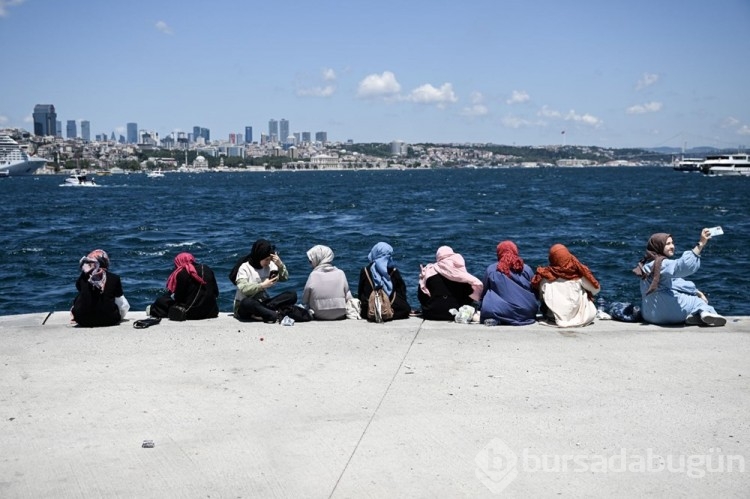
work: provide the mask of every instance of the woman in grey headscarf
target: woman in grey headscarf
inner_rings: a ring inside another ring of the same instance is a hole
[[[310,308],[314,313],[313,318],[317,320],[334,320],[345,319],[347,314],[346,306],[347,300],[352,298],[347,279],[343,271],[332,265],[334,254],[330,247],[317,245],[307,251],[308,260],[313,269],[309,276],[305,286],[302,298],[302,303]]]

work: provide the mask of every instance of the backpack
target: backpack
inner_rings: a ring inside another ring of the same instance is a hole
[[[393,303],[382,288],[376,290],[369,273],[366,267],[365,273],[371,286],[373,289],[368,299],[368,303],[367,320],[379,323],[392,320],[394,316]]]

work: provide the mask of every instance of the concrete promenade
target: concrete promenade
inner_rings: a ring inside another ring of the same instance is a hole
[[[723,328],[669,327],[599,321],[585,328],[557,329],[542,325],[512,328],[430,322],[415,318],[380,325],[357,321],[299,323],[292,326],[241,323],[224,313],[216,320],[177,323],[166,320],[145,330],[131,327],[144,313],[129,313],[127,321],[113,328],[87,329],[70,326],[68,312],[0,317],[0,498],[154,497],[218,498],[259,497],[319,498],[402,497],[750,497],[750,317],[730,317]],[[143,440],[153,440],[154,448],[142,448]]]

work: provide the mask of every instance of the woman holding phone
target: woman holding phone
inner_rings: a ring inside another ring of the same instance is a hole
[[[683,278],[694,274],[700,268],[701,252],[712,236],[712,229],[704,228],[701,232],[698,243],[691,249],[686,251],[677,259],[671,259],[675,254],[675,246],[672,236],[666,233],[655,233],[649,239],[645,254],[633,271],[641,279],[640,286],[642,298],[642,313],[645,321],[654,324],[679,324],[709,326],[722,326],[726,324],[726,319],[717,313],[713,306],[708,304],[708,298],[698,289],[694,283]]]
[[[238,319],[246,321],[262,321],[268,323],[275,323],[280,319],[278,310],[295,304],[298,296],[292,291],[283,292],[271,298],[267,290],[277,283],[288,279],[288,270],[276,252],[275,246],[265,239],[259,239],[254,243],[250,253],[238,262],[232,272],[233,281],[237,287],[234,303],[234,314]]]

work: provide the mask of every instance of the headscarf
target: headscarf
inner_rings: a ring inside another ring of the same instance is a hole
[[[92,251],[86,256],[81,258],[79,262],[79,266],[84,273],[89,275],[88,282],[96,289],[103,293],[106,282],[107,271],[110,262],[107,253],[103,250],[97,249]]]
[[[206,285],[206,281],[197,273],[195,266],[196,261],[193,255],[187,252],[183,252],[174,257],[174,262],[175,270],[170,275],[167,281],[167,285],[166,286],[169,291],[173,293],[176,291],[177,283],[177,276],[184,268],[191,277],[202,285]]]
[[[389,297],[393,290],[393,285],[388,271],[388,267],[392,267],[392,258],[393,248],[388,244],[384,242],[378,242],[371,250],[367,258],[371,263],[370,268],[375,289],[383,289]]]
[[[662,261],[666,258],[664,251],[668,239],[672,237],[671,234],[663,233],[655,233],[649,238],[646,251],[644,257],[640,260],[638,264],[632,271],[641,279],[645,279],[651,276],[653,277],[652,281],[646,293],[649,294],[658,288],[660,277],[660,273]],[[654,262],[650,273],[645,272],[643,266],[652,260]]]
[[[521,273],[524,268],[524,261],[520,256],[516,245],[511,241],[507,240],[497,244],[496,251],[498,261],[496,269],[509,277],[511,271],[517,274]]]
[[[588,279],[594,287],[599,288],[599,284],[588,267],[580,263],[578,259],[562,244],[555,244],[550,248],[549,255],[550,266],[546,267],[538,267],[535,275],[532,279],[532,286],[537,290],[543,278],[553,282],[558,278],[570,280],[584,277]]]
[[[329,247],[322,245],[317,245],[310,248],[307,252],[307,256],[309,260],[312,264],[315,269],[322,266],[330,265],[333,260],[334,256],[333,251]]]
[[[275,252],[275,247],[268,241],[264,239],[257,239],[253,245],[250,253],[248,261],[255,269],[259,269],[262,267],[260,262]]]
[[[420,288],[426,295],[431,296],[428,288],[425,282],[434,275],[439,274],[451,281],[470,284],[473,290],[470,297],[475,300],[479,300],[483,290],[483,286],[482,282],[466,270],[464,258],[459,254],[455,253],[450,246],[441,246],[436,253],[436,262],[422,267],[419,282]]]

